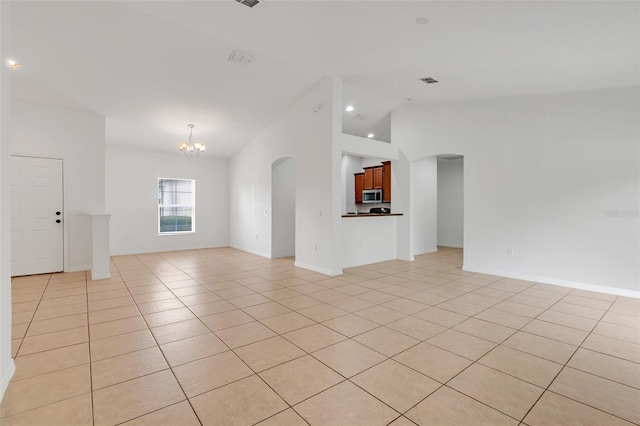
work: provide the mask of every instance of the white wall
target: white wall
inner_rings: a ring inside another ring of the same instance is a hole
[[[469,270],[556,283],[616,291],[639,290],[639,219],[637,213],[639,205],[639,112],[638,87],[543,95],[418,104],[397,109],[392,116],[392,138],[410,160],[452,152],[464,155],[464,249],[464,267]],[[617,218],[606,213],[616,210],[629,213]],[[508,256],[508,249],[514,249],[514,256]]]
[[[296,243],[296,265],[329,274],[338,273],[334,267],[333,251],[332,212],[335,202],[339,213],[340,207],[340,165],[335,169],[333,156],[334,78],[325,78],[230,160],[230,245],[236,248],[271,258],[271,164],[282,156],[295,158],[296,170]],[[334,182],[334,168],[337,175],[337,186]],[[316,105],[323,105],[319,111]],[[336,185],[335,199],[333,190]]]
[[[398,216],[366,216],[364,217],[352,217],[342,218],[341,234],[342,250],[342,267],[347,268],[395,259],[397,258],[397,224]]]
[[[462,248],[463,246],[464,190],[463,173],[463,158],[451,160],[438,160],[437,167],[437,240],[439,246],[453,247]]]
[[[377,141],[377,140],[340,133],[335,135],[338,146],[338,151],[342,153],[363,157],[373,157],[382,159],[395,160],[399,159],[399,151],[397,146],[389,143]]]
[[[89,112],[82,112],[14,100],[12,104],[12,154],[59,158],[63,159],[64,192],[65,271],[87,270],[91,268],[91,223],[88,213],[104,212],[105,202],[105,120],[103,116]]]
[[[106,151],[106,212],[111,213],[110,228],[110,243],[112,255],[217,247],[228,245],[229,201],[228,160],[207,157],[206,153],[199,157],[185,157],[176,150],[175,155],[108,147]],[[158,235],[158,177],[192,179],[196,181],[196,196],[195,233],[179,235]]]
[[[376,158],[371,158],[363,157],[361,160],[361,168],[378,166],[382,166],[382,161],[386,161],[387,160]]]
[[[438,172],[437,157],[428,157],[416,161],[411,164],[411,190],[412,204],[411,219],[413,238],[413,254],[416,255],[433,252],[437,251],[438,211],[438,188],[437,184]]]
[[[295,186],[296,176],[295,161],[291,158],[276,160],[272,167],[272,247],[271,256],[275,258],[295,256]]]
[[[10,69],[5,65],[10,57],[10,2],[0,2],[0,64],[0,122],[0,227],[2,231],[0,235],[0,402],[15,370],[15,365],[11,356],[11,336],[12,330],[10,265],[11,261],[10,238],[10,193],[9,186],[11,122]]]

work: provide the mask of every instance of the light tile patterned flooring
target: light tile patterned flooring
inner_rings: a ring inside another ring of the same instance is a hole
[[[347,270],[343,276],[331,278],[294,267],[291,259],[270,260],[228,248],[113,257],[111,280],[89,281],[84,272],[24,277],[13,280],[13,350],[17,369],[0,408],[1,425],[133,424],[138,425],[254,425],[414,425],[626,425],[640,422],[640,300],[461,271],[462,250],[441,248],[438,253],[419,256],[415,262],[391,261]]]

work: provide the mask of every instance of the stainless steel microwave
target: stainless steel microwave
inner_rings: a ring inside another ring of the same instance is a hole
[[[364,203],[381,203],[382,201],[382,190],[380,189],[374,189],[372,190],[363,190],[363,194],[362,201]]]

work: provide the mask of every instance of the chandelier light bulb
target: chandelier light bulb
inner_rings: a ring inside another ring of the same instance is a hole
[[[202,152],[206,151],[206,146],[201,143],[193,143],[193,128],[196,127],[192,124],[189,124],[188,126],[190,130],[188,142],[180,142],[178,146],[179,150],[184,154],[188,156],[198,156]]]

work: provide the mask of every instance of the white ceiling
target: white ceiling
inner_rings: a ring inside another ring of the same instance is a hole
[[[207,143],[207,156],[231,157],[324,76],[337,75],[345,79],[345,100],[371,116],[369,123],[345,123],[345,131],[364,136],[371,130],[382,138],[388,131],[388,112],[404,103],[639,85],[639,2],[443,1],[289,1],[267,0],[252,9],[231,0],[211,1],[85,1],[16,1],[12,3],[12,55],[22,63],[12,79],[13,98],[97,112],[106,117],[108,143],[177,153],[177,143],[188,135],[187,123],[195,123],[195,140]],[[256,56],[250,65],[242,65],[226,61],[234,49]],[[417,79],[430,75],[440,82],[428,86]],[[424,25],[415,23],[420,16],[430,21]]]

